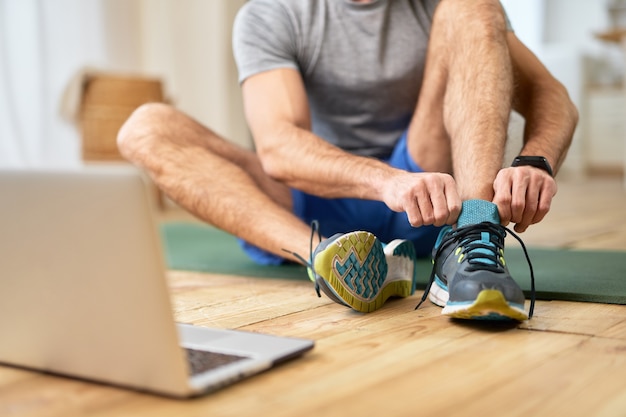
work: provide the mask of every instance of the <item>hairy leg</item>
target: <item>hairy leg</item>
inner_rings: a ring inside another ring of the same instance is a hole
[[[264,172],[255,154],[223,139],[213,132],[170,106],[155,103],[144,105],[135,111],[121,129],[118,135],[118,145],[123,156],[148,172],[159,188],[178,204],[202,220],[258,246],[278,255],[297,260],[281,249],[287,249],[307,257],[309,249],[310,227],[291,213],[291,196],[288,188],[268,177]]]
[[[493,197],[493,182],[501,167],[513,92],[513,78],[510,54],[506,42],[506,22],[500,2],[494,0],[442,0],[434,16],[423,84],[416,110],[409,131],[409,151],[418,164],[428,171],[451,172],[454,176],[462,200],[478,198],[491,201]]]

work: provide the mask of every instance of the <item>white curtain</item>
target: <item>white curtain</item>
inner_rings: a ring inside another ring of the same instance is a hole
[[[41,10],[37,2],[28,0],[20,1],[0,0],[0,164],[9,166],[30,165],[41,159],[41,133],[44,129],[43,104],[46,100],[47,92],[42,88],[45,82],[44,57],[42,53],[43,32]]]
[[[233,59],[231,34],[233,21],[237,12],[246,0],[142,0],[142,38],[143,68],[147,72],[164,75],[166,82],[167,93],[179,108],[226,138],[247,147],[252,145],[243,114],[243,108],[235,64]]]

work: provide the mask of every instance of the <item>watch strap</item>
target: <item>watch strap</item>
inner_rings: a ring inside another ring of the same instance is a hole
[[[546,158],[542,156],[532,156],[520,155],[515,158],[511,166],[513,167],[524,166],[530,166],[538,168],[543,170],[547,172],[550,176],[554,176],[552,168]]]

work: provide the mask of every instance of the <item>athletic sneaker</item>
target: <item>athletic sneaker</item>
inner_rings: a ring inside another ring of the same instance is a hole
[[[388,298],[396,296],[405,297],[412,295],[416,287],[416,257],[415,248],[412,241],[397,239],[385,245],[378,240],[372,233],[364,231],[356,231],[348,233],[335,235],[321,242],[312,253],[311,261],[308,265],[310,278],[316,285],[316,291],[320,297],[320,290],[335,302],[361,312],[372,312],[381,307]]]
[[[427,296],[435,304],[443,307],[442,314],[452,317],[465,319],[514,320],[522,321],[532,317],[534,306],[534,276],[531,263],[522,240],[511,231],[501,225],[496,204],[483,200],[464,201],[456,228],[448,227],[441,230],[433,251],[433,269],[430,282],[422,299],[422,303]],[[530,268],[532,289],[530,309],[528,315],[524,309],[525,297],[523,291],[510,275],[504,256],[504,242],[507,231],[519,241],[523,249]]]

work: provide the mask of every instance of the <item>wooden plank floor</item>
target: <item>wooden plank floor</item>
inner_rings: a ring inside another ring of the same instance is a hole
[[[172,292],[175,316],[178,321],[216,327],[234,328],[315,339],[317,347],[304,357],[213,394],[186,402],[7,367],[0,367],[0,416],[257,416],[404,416],[428,415],[449,416],[626,416],[626,306],[565,302],[537,302],[534,319],[516,326],[491,325],[452,321],[440,315],[440,309],[428,304],[415,312],[414,308],[421,294],[405,299],[392,301],[379,311],[366,315],[353,312],[315,295],[310,283],[171,271],[168,277]],[[562,182],[552,211],[544,222],[521,235],[529,246],[593,248],[626,250],[626,193],[618,180],[606,181]],[[181,215],[173,211],[166,213],[167,220]]]

